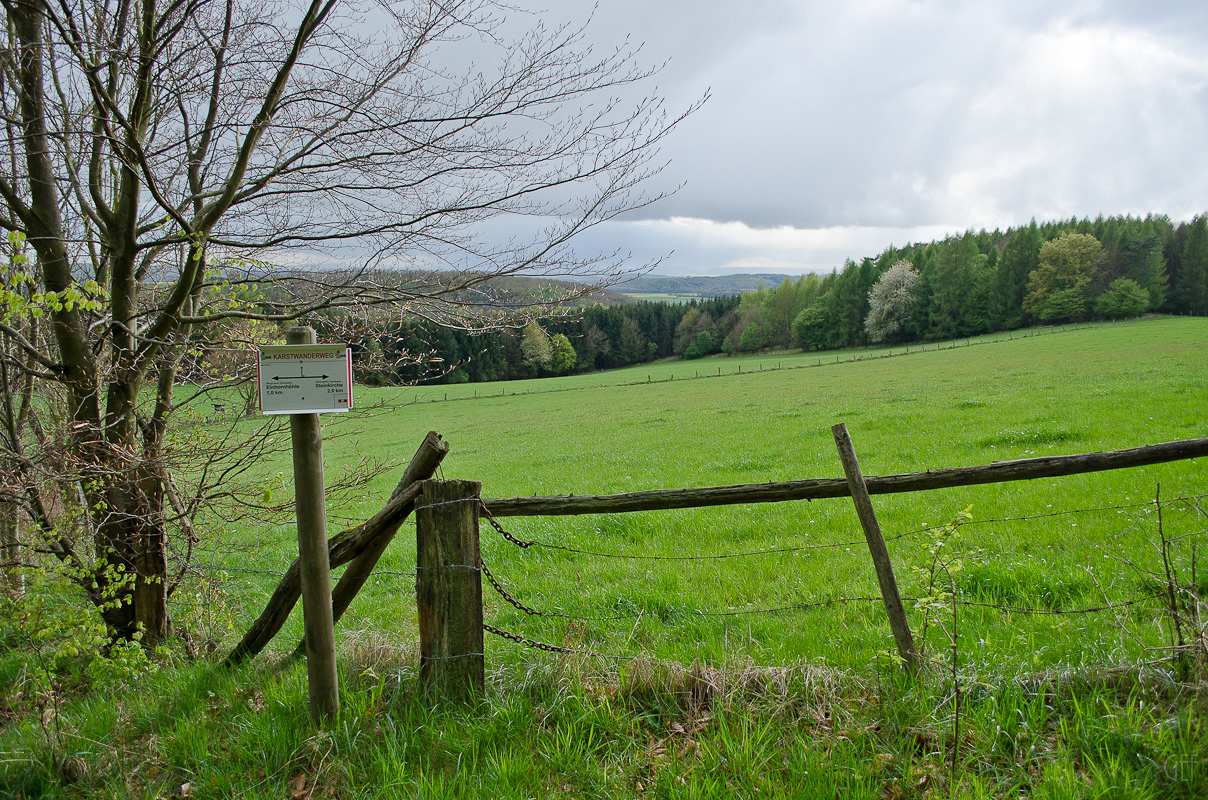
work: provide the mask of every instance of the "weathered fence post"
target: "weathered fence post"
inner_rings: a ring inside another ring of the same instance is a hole
[[[318,413],[290,414],[301,580],[311,717],[316,724],[334,719],[338,712],[338,684],[327,536],[321,432]],[[286,330],[286,343],[292,345],[315,345],[316,332],[307,326]]]
[[[393,539],[397,524],[394,529],[377,537],[358,555],[351,560],[332,591],[333,623],[337,623],[371,576],[378,562]],[[428,432],[391,495],[391,500],[402,494],[408,487],[433,475],[451,447],[435,432]],[[298,658],[306,653],[305,635],[295,648],[294,655]]]
[[[466,698],[482,692],[485,676],[483,634],[482,593],[478,519],[481,482],[460,480],[446,481],[432,479],[423,482],[416,510],[417,534],[417,568],[416,585],[421,657],[420,670],[421,681],[430,693],[451,698]]]
[[[832,431],[857,513],[869,547],[898,654],[911,670],[916,670],[920,662],[897,586],[892,565],[849,434],[844,423],[832,426]]]

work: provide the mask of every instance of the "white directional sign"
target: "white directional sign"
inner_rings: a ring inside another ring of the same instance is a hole
[[[258,367],[260,410],[266,415],[338,412],[349,411],[353,405],[351,365],[351,356],[346,344],[330,345],[299,345],[265,346],[260,349]]]

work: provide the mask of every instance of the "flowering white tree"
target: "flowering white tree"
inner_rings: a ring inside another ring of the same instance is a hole
[[[912,321],[917,301],[913,292],[918,276],[910,262],[903,259],[894,263],[875,283],[869,293],[870,310],[865,321],[865,328],[872,340],[878,342],[890,341],[908,331]]]

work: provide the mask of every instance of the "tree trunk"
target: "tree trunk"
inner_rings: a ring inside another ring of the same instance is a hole
[[[112,475],[105,493],[105,512],[96,529],[97,582],[101,589],[102,613],[115,638],[130,640],[141,630],[143,646],[152,647],[168,635],[170,627],[166,601],[167,579],[166,548],[166,528],[163,510],[164,496],[161,479],[157,471],[149,465],[130,474]]]
[[[1,503],[0,508],[0,559],[5,565],[3,571],[5,588],[13,596],[21,596],[24,588],[24,579],[20,567],[20,518],[18,514],[18,506],[14,503]]]

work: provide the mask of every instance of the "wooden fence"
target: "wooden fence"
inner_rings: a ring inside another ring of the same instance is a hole
[[[865,533],[899,654],[909,669],[918,665],[918,656],[897,590],[892,567],[870,500],[871,495],[930,490],[1113,470],[1208,456],[1208,438],[1177,441],[1117,451],[1003,461],[986,465],[886,476],[863,476],[844,425],[835,425],[833,431],[846,477],[704,488],[639,491],[618,494],[481,499],[479,482],[432,480],[450,446],[432,431],[425,437],[386,506],[373,517],[328,539],[329,567],[347,566],[332,593],[333,617],[337,623],[365,583],[404,520],[415,511],[417,530],[416,584],[420,634],[421,674],[430,691],[461,697],[482,690],[485,671],[481,580],[484,569],[479,550],[479,519],[485,508],[493,517],[598,514],[852,496]],[[279,633],[300,596],[300,564],[296,561],[285,572],[263,610],[225,661],[232,664],[257,655]],[[296,657],[306,652],[305,640],[293,650]]]
[[[832,430],[846,477],[750,485],[646,491],[604,495],[480,499],[480,483],[465,481],[424,481],[417,519],[417,603],[420,633],[421,675],[429,691],[448,696],[466,696],[482,691],[485,675],[481,576],[483,569],[479,548],[479,515],[484,508],[492,517],[613,513],[852,496],[870,553],[898,653],[906,669],[916,670],[921,662],[897,587],[892,563],[869,496],[876,494],[908,492],[1061,476],[1141,466],[1208,455],[1208,438],[1171,442],[1125,450],[1005,461],[986,465],[880,477],[864,477],[845,425],[838,424]]]

